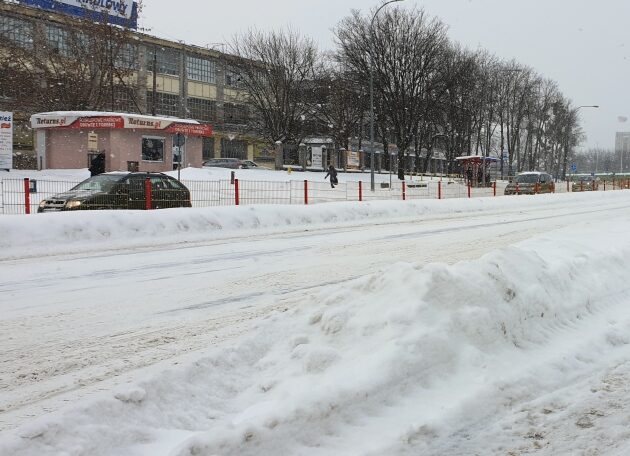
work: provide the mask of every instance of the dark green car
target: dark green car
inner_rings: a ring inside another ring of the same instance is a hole
[[[38,212],[48,212],[78,210],[128,209],[146,209],[147,201],[145,189],[147,177],[151,183],[151,208],[155,209],[179,207],[191,207],[190,192],[183,184],[176,179],[162,173],[107,173],[94,176],[82,182],[66,192],[42,200],[39,206]]]

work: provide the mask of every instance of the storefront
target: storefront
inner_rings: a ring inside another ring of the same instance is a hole
[[[181,166],[202,167],[202,138],[212,136],[212,127],[194,120],[119,113],[74,111],[62,112],[39,113],[31,116],[31,125],[37,134],[35,138],[38,164],[39,169],[67,169],[88,168],[97,157],[105,160],[104,171],[138,171],[157,172],[174,170],[181,162]]]

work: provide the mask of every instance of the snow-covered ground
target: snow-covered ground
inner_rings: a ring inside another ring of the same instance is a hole
[[[234,455],[503,455],[542,454],[624,455],[630,453],[630,301],[628,296],[630,241],[629,191],[519,197],[325,204],[310,206],[251,206],[135,212],[92,212],[0,217],[0,346],[0,455],[131,455],[135,456]]]

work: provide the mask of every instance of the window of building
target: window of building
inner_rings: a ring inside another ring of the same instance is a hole
[[[230,140],[226,138],[221,138],[221,158],[236,158],[244,160],[247,159],[247,142],[243,140]]]
[[[188,116],[194,119],[207,122],[216,120],[216,103],[215,101],[196,98],[188,98]]]
[[[180,75],[180,54],[177,50],[165,48],[149,48],[147,55],[147,67],[149,71],[153,71],[154,61],[154,55],[156,55],[156,62],[155,62],[157,73],[178,76]]]
[[[157,137],[143,136],[142,139],[142,160],[145,161],[164,162],[164,147],[165,139],[161,137]]]
[[[176,117],[180,115],[180,96],[158,92],[155,98],[155,110],[156,114]],[[147,91],[147,111],[151,113],[153,109],[154,97],[152,91]]]
[[[0,38],[11,41],[21,47],[27,49],[33,49],[33,26],[30,22],[6,16],[0,16]]]
[[[204,161],[209,159],[214,158],[214,147],[215,143],[213,137],[203,137],[202,140],[202,158]]]
[[[138,70],[138,50],[137,46],[131,43],[124,43],[117,48],[119,49],[114,48],[115,51],[117,51],[114,59],[116,67],[121,69]]]
[[[114,110],[121,112],[137,113],[139,112],[135,98],[135,89],[131,87],[123,86],[114,86]]]
[[[224,122],[231,124],[246,124],[249,120],[249,116],[247,106],[230,103],[224,103]]]
[[[229,87],[236,88],[242,87],[241,86],[241,76],[236,71],[230,70],[226,70],[225,75],[225,85]]]
[[[191,80],[214,84],[216,80],[216,66],[214,61],[193,57],[187,57],[187,76],[189,80]]]
[[[54,51],[65,57],[69,57],[71,55],[70,42],[69,32],[58,27],[51,25],[46,25],[46,36],[49,47]]]

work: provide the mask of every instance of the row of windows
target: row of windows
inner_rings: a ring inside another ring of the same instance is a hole
[[[0,38],[8,40],[25,49],[32,49],[33,45],[33,25],[29,22],[6,16],[0,16]]]
[[[195,119],[200,121],[211,122],[217,120],[217,105],[216,101],[196,98],[190,98],[187,99],[188,105],[186,117]],[[160,115],[175,116],[180,116],[180,96],[158,92],[155,101],[155,112]],[[225,123],[234,124],[245,124],[249,119],[249,110],[247,106],[228,103],[223,104],[224,109],[223,118]],[[152,112],[153,106],[153,91],[147,91],[147,110]]]
[[[173,49],[158,47],[148,49],[147,56],[147,67],[149,71],[153,71],[154,67],[157,73],[175,76],[180,76],[180,52]],[[0,37],[8,39],[25,48],[33,48],[33,26],[30,22],[6,16],[0,16]],[[56,52],[65,57],[72,57],[73,40],[78,44],[84,40],[79,37],[72,36],[68,30],[48,23],[45,30],[47,44]],[[213,60],[189,56],[186,60],[186,66],[187,78],[190,80],[214,84],[217,80],[217,63]],[[138,69],[138,47],[130,43],[126,43],[118,47],[114,44],[116,66],[120,68]],[[227,69],[225,73],[225,84],[230,87],[241,87],[241,76],[236,72]]]

